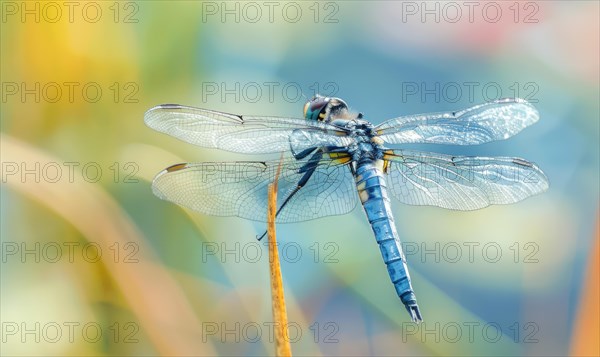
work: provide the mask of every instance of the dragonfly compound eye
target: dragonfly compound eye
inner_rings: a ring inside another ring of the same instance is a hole
[[[331,113],[336,113],[340,111],[348,108],[347,104],[340,98],[336,98],[324,97],[317,94],[306,103],[304,107],[304,117],[308,120],[325,121]]]
[[[323,121],[325,118],[327,106],[331,98],[320,96],[321,95],[316,95],[307,102],[304,107],[304,117],[308,120]]]

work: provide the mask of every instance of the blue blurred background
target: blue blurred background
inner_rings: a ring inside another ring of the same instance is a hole
[[[235,113],[300,117],[305,99],[317,93],[339,96],[373,123],[405,114],[463,109],[492,99],[516,96],[530,100],[540,112],[541,121],[510,140],[473,147],[421,146],[425,150],[466,155],[519,156],[539,164],[550,180],[550,191],[520,203],[467,212],[394,204],[393,208],[425,322],[414,326],[396,295],[363,212],[277,227],[293,353],[300,355],[598,355],[598,253],[600,20],[598,1],[478,2],[345,1],[237,2],[150,1],[146,2],[2,2],[1,46],[2,105],[1,114],[2,354],[9,355],[273,355],[267,249],[253,238],[266,227],[237,218],[207,217],[155,198],[149,182],[162,169],[177,162],[247,160],[258,158],[198,148],[150,130],[143,123],[143,112],[160,103],[178,103]]]

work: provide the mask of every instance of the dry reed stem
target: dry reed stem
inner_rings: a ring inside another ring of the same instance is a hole
[[[269,254],[270,275],[272,302],[272,308],[274,323],[274,333],[276,345],[276,356],[292,356],[291,349],[287,327],[288,323],[280,265],[277,247],[275,225],[275,219],[277,208],[277,186],[280,170],[279,166],[274,182],[269,185],[268,198],[268,223],[267,227]]]

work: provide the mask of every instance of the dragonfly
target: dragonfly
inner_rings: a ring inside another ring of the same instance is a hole
[[[415,143],[465,145],[478,145],[511,137],[540,119],[538,111],[526,100],[515,98],[500,99],[458,111],[402,116],[375,125],[364,119],[364,114],[351,111],[345,101],[340,98],[316,95],[305,103],[303,110],[304,118],[239,115],[175,104],[158,105],[145,112],[144,122],[151,128],[197,146],[255,155],[280,154],[281,159],[246,161],[188,163],[175,164],[158,173],[152,183],[153,193],[160,198],[208,215],[223,216],[236,216],[256,221],[267,222],[268,187],[279,171],[276,223],[291,223],[350,213],[360,201],[379,247],[390,278],[398,296],[414,322],[423,321],[411,280],[390,204],[390,194],[403,204],[435,206],[453,210],[475,210],[491,205],[514,203],[547,190],[549,186],[546,176],[537,165],[522,158],[460,156],[393,148],[389,146]]]

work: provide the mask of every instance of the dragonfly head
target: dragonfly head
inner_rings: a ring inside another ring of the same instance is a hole
[[[334,117],[348,110],[348,106],[342,99],[333,97],[324,97],[317,94],[304,105],[304,117],[308,120],[323,121],[328,122]]]

